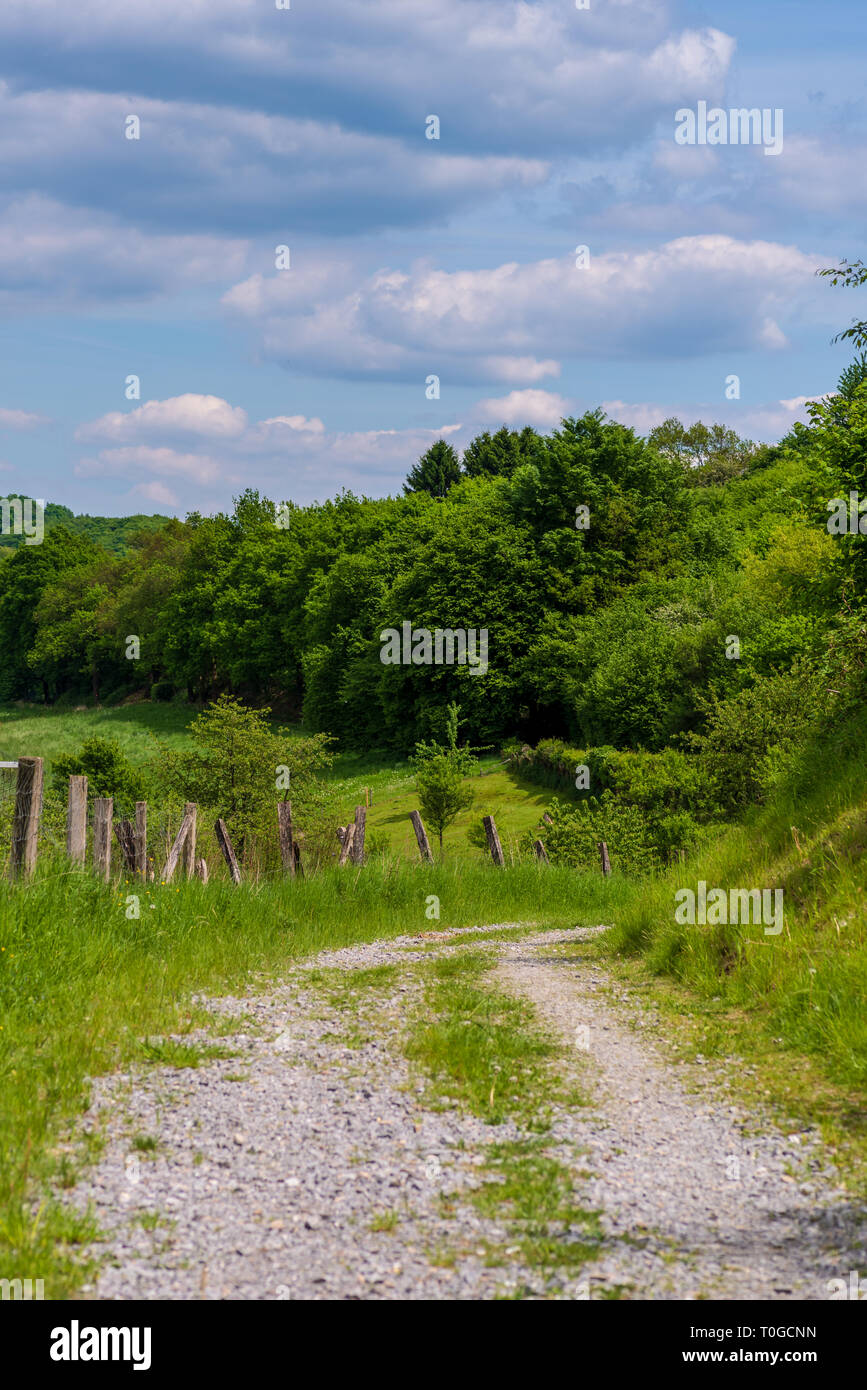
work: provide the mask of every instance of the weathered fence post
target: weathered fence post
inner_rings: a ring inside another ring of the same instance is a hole
[[[415,833],[422,861],[433,864],[433,857],[425,828],[418,811],[414,811],[410,813],[410,817]]]
[[[607,844],[605,841],[599,841],[598,846],[600,852],[602,872],[605,877],[611,874],[611,868]]]
[[[128,819],[122,819],[114,828],[116,837],[121,848],[125,867],[131,871],[135,871],[135,842],[133,829]]]
[[[505,867],[505,859],[493,817],[488,815],[483,817],[483,823],[492,860],[499,867]]]
[[[364,862],[364,855],[366,820],[366,808],[360,804],[355,811],[354,833],[351,851],[351,858],[354,863],[361,866]]]
[[[536,857],[538,861],[545,864],[549,864],[549,859],[544,845],[541,839],[536,839],[533,846]]]
[[[187,879],[192,878],[195,872],[196,852],[197,807],[195,803],[185,803],[184,811],[185,817],[189,822],[185,839],[182,847],[181,860]]]
[[[207,862],[201,856],[195,860],[195,868],[196,874],[203,884],[207,884],[209,880],[209,874]]]
[[[86,857],[87,803],[88,780],[86,776],[73,775],[69,777],[66,835],[67,854],[71,862],[84,866]]]
[[[38,826],[42,803],[43,779],[43,762],[42,758],[22,757],[18,761],[10,866],[10,874],[14,877],[20,873],[29,878],[34,872],[37,858]]]
[[[351,823],[345,828],[342,840],[342,845],[338,861],[338,866],[344,866],[348,859],[352,850],[354,841],[356,828],[354,823]]]
[[[215,824],[215,831],[218,843],[229,868],[232,881],[236,886],[240,885],[241,879],[240,869],[229,836],[225,823],[220,817]]]
[[[186,803],[182,822],[170,850],[163,872],[163,881],[167,883],[171,882],[178,864],[181,854],[187,843],[191,828],[195,825],[196,806],[192,803]]]
[[[278,817],[278,831],[283,872],[295,876],[295,861],[292,825],[291,802],[285,800],[277,803]]]
[[[107,882],[110,878],[111,860],[111,842],[113,811],[113,798],[97,798],[94,802],[93,827],[93,860],[96,873]]]
[[[143,878],[147,879],[147,802],[136,802],[135,809],[135,869]]]

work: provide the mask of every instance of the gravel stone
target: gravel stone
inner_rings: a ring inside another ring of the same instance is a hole
[[[155,1068],[94,1079],[84,1128],[105,1134],[103,1156],[62,1200],[92,1210],[106,1239],[88,1252],[104,1261],[88,1296],[103,1299],[486,1299],[517,1291],[528,1297],[592,1298],[615,1292],[633,1298],[828,1298],[826,1282],[858,1268],[867,1228],[864,1211],[842,1191],[814,1133],[783,1134],[765,1117],[744,1112],[723,1093],[713,1064],[695,1066],[668,1062],[652,1037],[653,1016],[636,1012],[630,992],[614,985],[598,962],[555,954],[564,944],[591,938],[605,927],[528,934],[526,925],[508,924],[495,930],[523,933],[521,940],[481,940],[496,960],[496,984],[533,1002],[543,1023],[565,1042],[561,1071],[591,1098],[583,1108],[554,1103],[546,1150],[571,1168],[577,1205],[600,1211],[605,1237],[600,1257],[569,1273],[526,1267],[512,1229],[479,1214],[466,1197],[488,1177],[483,1165],[489,1145],[522,1137],[513,1122],[489,1126],[453,1104],[436,1111],[423,1105],[423,1086],[402,1057],[402,1032],[424,988],[413,963],[432,955],[471,948],[490,927],[428,932],[329,951],[297,966],[281,985],[242,997],[198,998],[219,1020],[238,1019],[238,1030],[220,1041],[238,1054],[189,1069]],[[357,1009],[341,1010],[308,977],[312,967],[349,972],[387,963],[404,967],[392,983],[356,993]],[[141,1133],[158,1139],[157,1151],[137,1152],[131,1139]]]

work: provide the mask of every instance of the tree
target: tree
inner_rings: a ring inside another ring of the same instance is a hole
[[[687,474],[686,481],[694,485],[718,485],[742,473],[757,454],[759,446],[750,440],[743,439],[733,430],[719,423],[708,426],[698,420],[687,428],[675,417],[671,417],[649,432],[648,443],[664,456],[680,462]]]
[[[307,738],[295,738],[288,729],[271,730],[268,718],[271,710],[248,708],[231,696],[223,695],[196,717],[187,730],[195,749],[191,752],[179,752],[162,747],[160,761],[162,777],[172,791],[185,800],[193,801],[225,818],[240,855],[255,836],[273,841],[277,800],[291,798],[294,810],[313,815],[327,799],[316,774],[331,763],[328,734],[320,734]],[[278,777],[284,784],[284,790],[278,792]]]
[[[460,751],[450,749],[425,757],[416,767],[416,786],[424,818],[437,834],[441,850],[444,830],[453,823],[461,811],[470,807],[474,800],[474,793],[464,785],[463,770],[463,761],[459,755]]]
[[[404,492],[408,494],[421,491],[427,492],[436,499],[443,499],[452,485],[460,479],[461,473],[457,454],[453,447],[444,439],[438,439],[411,470],[404,485]]]
[[[844,260],[839,266],[817,270],[817,275],[830,278],[833,286],[841,284],[845,287],[859,287],[867,282],[867,265],[860,259],[854,262]],[[867,321],[854,321],[850,327],[836,335],[832,341],[853,340],[855,348],[867,347]]]
[[[516,468],[531,458],[540,438],[532,427],[527,426],[519,433],[503,425],[493,436],[487,431],[473,439],[464,452],[462,462],[465,475],[469,477],[512,476]]]

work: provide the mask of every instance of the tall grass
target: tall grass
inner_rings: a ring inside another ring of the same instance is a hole
[[[57,1146],[72,1121],[88,1107],[88,1078],[155,1055],[146,1040],[189,1032],[203,1018],[189,1004],[193,991],[239,991],[321,948],[446,927],[519,921],[556,925],[610,920],[629,892],[627,884],[524,863],[502,872],[490,865],[410,866],[395,858],[375,859],[361,869],[328,869],[298,881],[274,880],[235,889],[220,882],[140,885],[131,880],[107,885],[46,856],[31,884],[0,887],[0,1277],[44,1278],[49,1296],[68,1294],[80,1277],[70,1242],[79,1233],[68,1215],[50,1201],[34,1216],[52,1183],[71,1181],[70,1157]],[[127,918],[133,894],[139,899],[140,917]],[[440,920],[426,915],[439,900]]]

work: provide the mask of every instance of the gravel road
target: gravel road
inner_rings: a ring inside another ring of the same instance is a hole
[[[236,1055],[182,1069],[162,1067],[97,1079],[84,1127],[105,1135],[102,1157],[64,1200],[92,1209],[106,1238],[90,1252],[102,1259],[100,1275],[84,1296],[102,1299],[460,1299],[506,1296],[581,1298],[827,1299],[827,1282],[862,1266],[867,1216],[836,1184],[814,1133],[782,1134],[769,1120],[732,1106],[712,1068],[666,1060],[650,1017],[580,945],[600,928],[531,934],[515,926],[483,944],[492,954],[493,984],[531,1000],[543,1025],[566,1044],[558,1068],[590,1095],[586,1107],[554,1105],[545,1148],[573,1173],[576,1202],[600,1212],[604,1236],[598,1257],[577,1270],[525,1266],[508,1228],[479,1213],[467,1196],[481,1181],[490,1144],[521,1138],[513,1122],[489,1126],[458,1107],[431,1109],[401,1050],[407,1016],[422,1000],[417,960],[476,945],[473,930],[428,933],[324,953],[296,968],[280,986],[239,998],[201,1000],[223,1023],[221,1043]],[[312,969],[352,974],[379,964],[399,966],[383,987],[355,991],[351,1011],[335,1002]]]

